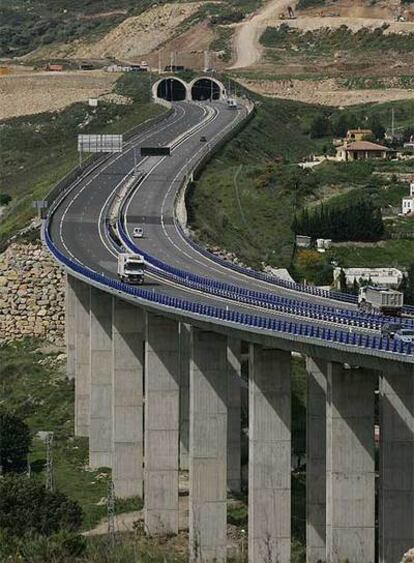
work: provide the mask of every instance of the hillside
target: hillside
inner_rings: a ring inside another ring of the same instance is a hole
[[[260,6],[262,0],[227,0],[219,2],[202,0],[191,6],[188,2],[177,0],[171,3],[167,0],[155,3],[151,0],[72,0],[68,2],[61,0],[13,0],[0,5],[0,58],[19,57],[45,48],[49,56],[57,54],[63,45],[70,46],[69,51],[62,50],[62,54],[72,53],[86,44],[97,44],[96,53],[92,47],[84,53],[87,57],[90,53],[100,58],[102,54],[115,57],[120,54],[116,48],[117,36],[123,32],[124,27],[117,27],[125,22],[127,32],[124,38],[130,36],[130,44],[135,40],[131,34],[137,17],[149,9],[148,15],[142,22],[142,27],[151,38],[144,50],[140,50],[139,55],[146,53],[172,35],[169,30],[179,35],[184,20],[189,26],[207,18],[217,24],[227,24],[239,21],[247,14]],[[168,18],[157,27],[158,21],[170,9],[165,4],[173,4],[183,15],[182,20],[168,22]],[[111,46],[111,31],[115,29],[115,46]],[[197,16],[189,21],[185,21],[194,15],[197,10]],[[128,54],[128,50],[120,52],[122,56]],[[159,33],[163,26],[167,33]],[[78,54],[82,56],[82,49]]]

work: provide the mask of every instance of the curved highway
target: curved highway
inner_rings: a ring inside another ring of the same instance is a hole
[[[364,353],[400,357],[404,361],[412,362],[411,347],[397,346],[380,338],[379,330],[385,319],[361,314],[353,305],[289,289],[220,264],[198,251],[186,238],[175,217],[177,195],[183,183],[199,162],[246,118],[248,111],[243,105],[239,110],[230,109],[222,102],[209,103],[176,102],[166,118],[127,143],[123,153],[104,158],[70,186],[49,213],[46,229],[48,247],[66,267],[85,276],[91,271],[110,283],[116,280],[117,256],[121,248],[108,231],[108,218],[113,201],[121,191],[125,192],[118,224],[118,232],[124,247],[143,252],[149,264],[144,288],[133,288],[137,297],[148,289],[169,305],[180,302],[180,317],[197,315],[223,320],[229,325],[247,323],[249,331],[255,332],[269,329],[289,338],[297,339],[316,338],[323,346],[327,340],[329,347],[345,348],[350,343]],[[142,146],[167,146],[171,147],[171,156],[155,157],[141,157],[138,149]],[[134,241],[131,235],[135,226],[144,226],[145,237]],[[131,288],[118,284],[116,291],[131,300]],[[181,303],[192,303],[191,307]]]

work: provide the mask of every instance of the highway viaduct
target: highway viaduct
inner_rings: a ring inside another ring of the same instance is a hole
[[[292,351],[306,357],[307,378],[306,543],[307,562],[397,563],[414,542],[414,361],[412,348],[381,337],[380,329],[386,318],[358,313],[354,302],[345,296],[296,285],[221,262],[192,243],[187,236],[182,198],[189,180],[214,149],[244,125],[253,107],[243,99],[237,111],[228,109],[222,101],[192,102],[175,102],[164,118],[134,132],[122,154],[98,160],[51,192],[49,214],[43,225],[43,242],[67,272],[66,329],[69,377],[75,380],[75,434],[88,437],[90,467],[111,467],[116,494],[120,498],[139,495],[144,497],[145,528],[150,535],[178,533],[179,470],[189,471],[189,545],[191,561],[226,561],[227,490],[241,490],[241,342],[247,343],[249,411],[248,434],[248,555],[250,563],[273,562],[288,563],[291,558],[291,387]],[[148,265],[147,281],[143,287],[125,285],[116,279],[116,257],[121,248],[143,252]],[[132,181],[134,147],[149,143],[170,145],[171,157],[152,157],[140,160],[141,178]],[[108,216],[121,182],[133,181],[120,208],[114,234],[108,226]],[[376,394],[380,405],[379,462],[376,466],[374,430]],[[145,224],[145,236],[137,248],[132,236],[133,226]],[[208,146],[200,144],[200,134],[208,137]]]

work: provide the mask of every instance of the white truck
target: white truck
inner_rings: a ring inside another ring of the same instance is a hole
[[[142,284],[144,281],[145,263],[144,259],[141,255],[129,253],[120,253],[118,256],[118,276],[120,280],[126,283],[133,284]]]
[[[360,309],[365,312],[381,313],[386,315],[399,316],[401,315],[403,304],[403,293],[389,288],[369,286],[359,288],[358,305]]]

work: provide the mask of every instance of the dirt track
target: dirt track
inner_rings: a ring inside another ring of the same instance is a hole
[[[261,56],[262,50],[260,43],[260,38],[267,26],[269,21],[278,19],[280,14],[286,10],[288,6],[294,7],[296,1],[292,0],[270,0],[265,7],[239,26],[235,35],[234,44],[234,49],[236,57],[236,61],[231,68],[245,68],[253,65],[258,62]]]

